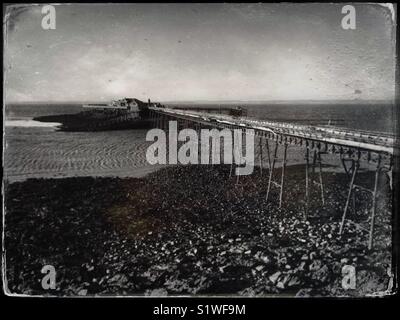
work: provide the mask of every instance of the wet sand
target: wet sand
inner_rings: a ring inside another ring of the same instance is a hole
[[[5,176],[8,181],[22,181],[28,178],[56,178],[85,176],[120,177],[141,177],[150,172],[157,170],[159,166],[150,166],[147,162],[145,156],[147,148],[152,142],[145,142],[146,130],[132,130],[97,132],[61,132],[53,128],[38,128],[6,127],[6,149],[4,158]]]
[[[56,128],[14,127],[6,127],[6,148],[4,158],[5,176],[8,181],[22,181],[29,178],[57,178],[90,176],[101,177],[142,177],[148,173],[161,169],[161,165],[154,166],[149,164],[146,159],[146,150],[153,143],[145,141],[146,130],[121,130],[98,132],[60,132]],[[335,172],[343,172],[338,155],[323,155],[323,171]],[[301,147],[288,146],[288,166],[304,164],[304,151]],[[255,165],[260,165],[260,151],[257,138],[255,144]],[[263,148],[263,167],[267,168],[268,164],[265,142]],[[278,150],[278,160],[275,167],[280,167],[282,163],[282,146]],[[272,144],[270,143],[271,153],[272,155]],[[364,163],[362,169],[367,169]]]

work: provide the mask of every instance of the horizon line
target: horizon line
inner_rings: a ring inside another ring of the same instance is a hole
[[[379,102],[394,103],[396,98],[392,98],[390,99],[325,99],[297,99],[280,100],[280,99],[262,100],[229,99],[225,100],[201,99],[195,100],[155,100],[149,99],[153,102],[168,103],[235,103],[288,103],[311,102],[338,103],[339,102],[347,103],[352,102],[352,103],[363,102]],[[102,100],[44,100],[40,101],[4,101],[4,105],[11,104],[38,104],[42,103],[46,104],[57,103],[76,104],[94,102],[105,102]],[[109,99],[110,102],[115,99]],[[145,99],[141,101],[147,102]]]

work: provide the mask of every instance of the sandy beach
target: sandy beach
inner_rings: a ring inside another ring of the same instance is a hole
[[[96,177],[142,177],[161,168],[166,165],[150,165],[146,159],[146,150],[153,143],[145,140],[147,130],[120,130],[96,132],[66,132],[58,131],[56,127],[37,127],[11,126],[6,128],[6,151],[4,159],[6,181],[10,182],[21,181],[31,178],[58,178],[91,176]],[[322,170],[328,172],[343,172],[339,156],[327,154],[322,157],[323,165]],[[304,164],[304,151],[301,147],[289,146],[287,151],[288,159],[288,166]],[[265,140],[262,140],[262,168],[268,168],[268,160]],[[259,138],[255,137],[255,165],[260,165],[260,157]],[[280,168],[283,155],[283,149],[281,145],[278,149],[276,167]],[[362,169],[366,170],[371,169],[371,165],[362,163]],[[272,157],[273,145],[270,141],[270,152]]]
[[[158,166],[150,166],[147,162],[145,156],[146,149],[151,143],[145,141],[146,130],[128,130],[100,132],[62,132],[53,127],[48,128],[24,127],[6,127],[6,150],[4,161],[6,179],[11,182],[16,181],[22,181],[29,178],[57,178],[87,176],[99,176],[108,177],[112,176],[123,177],[140,177],[159,168]]]

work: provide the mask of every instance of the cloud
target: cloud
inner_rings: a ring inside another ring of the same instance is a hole
[[[103,5],[99,6],[81,5],[57,6],[57,30],[45,31],[40,27],[40,9],[23,12],[16,21],[19,30],[9,33],[5,55],[7,100],[107,100],[124,96],[132,96],[143,99],[152,98],[159,100],[240,99],[245,100],[342,99],[352,99],[355,93],[363,99],[391,99],[394,95],[394,73],[395,59],[390,30],[394,27],[376,10],[363,10],[358,16],[360,29],[355,33],[342,30],[337,24],[338,12],[336,5],[288,5],[282,4],[266,5],[219,4],[211,5]]]

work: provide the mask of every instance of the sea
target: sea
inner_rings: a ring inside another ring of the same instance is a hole
[[[11,182],[24,180],[28,178],[58,178],[80,176],[98,176],[141,177],[158,168],[147,164],[145,155],[147,148],[151,143],[146,141],[146,130],[116,130],[97,132],[63,132],[58,129],[59,123],[46,123],[32,120],[34,117],[46,115],[71,114],[82,111],[82,105],[78,103],[29,103],[24,104],[7,104],[5,110],[3,155],[4,163],[4,177]],[[349,103],[288,102],[260,103],[198,103],[170,103],[165,105],[171,106],[227,108],[240,106],[246,108],[248,116],[261,119],[323,125],[336,125],[354,129],[393,133],[396,125],[396,111],[393,104],[377,102]]]

